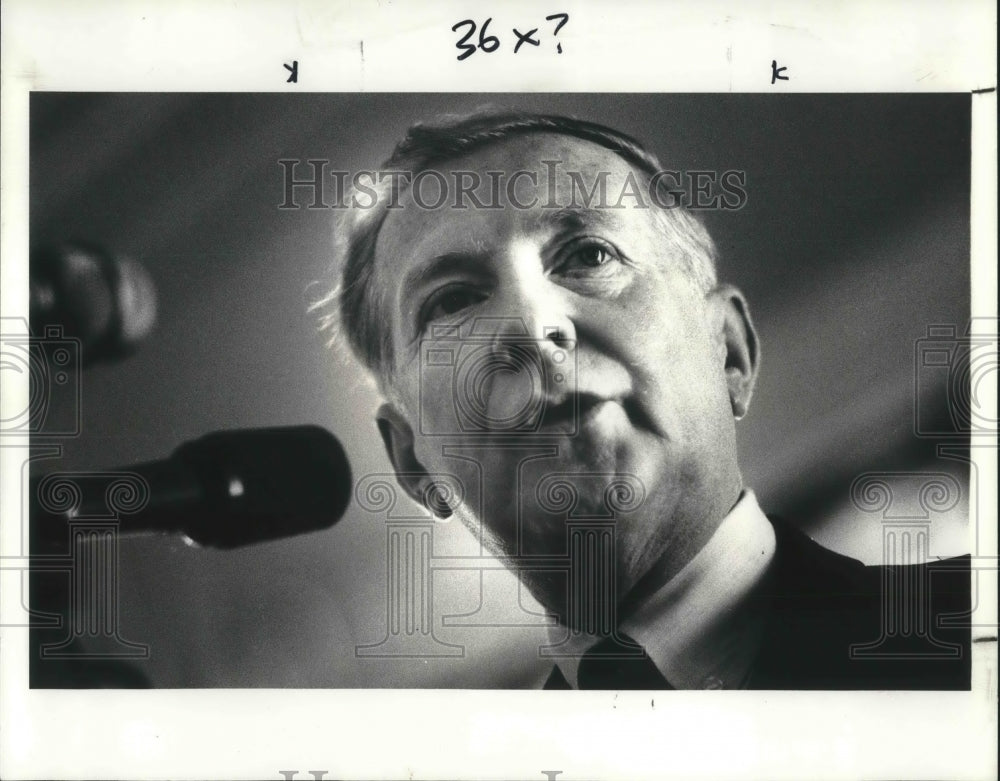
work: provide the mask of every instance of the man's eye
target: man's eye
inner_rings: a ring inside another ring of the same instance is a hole
[[[448,287],[434,293],[425,303],[421,310],[420,319],[422,325],[457,313],[484,300],[485,296],[476,290],[464,287]]]
[[[620,256],[611,244],[595,239],[587,239],[573,243],[563,254],[560,267],[566,271],[577,269],[597,268],[605,265],[612,261],[620,260]]]

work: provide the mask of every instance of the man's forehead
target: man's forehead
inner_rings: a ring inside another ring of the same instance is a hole
[[[466,155],[443,162],[434,167],[442,171],[449,169],[492,170],[499,165],[499,170],[506,170],[505,166],[528,170],[544,170],[543,160],[558,160],[571,171],[570,166],[589,166],[612,172],[626,172],[630,169],[628,163],[617,153],[595,142],[563,134],[546,132],[527,132],[488,144]]]
[[[478,233],[489,233],[503,225],[521,224],[534,226],[539,212],[549,217],[556,210],[568,218],[590,219],[596,222],[609,217],[597,203],[585,205],[588,195],[602,178],[609,194],[619,192],[623,181],[636,172],[627,161],[611,150],[592,142],[560,134],[532,132],[496,142],[463,156],[444,161],[428,168],[434,175],[414,173],[422,181],[419,193],[412,185],[400,196],[396,205],[387,211],[376,245],[376,262],[408,265],[399,253],[403,248],[410,257],[422,242],[460,233],[460,237],[471,238]],[[611,209],[611,217],[618,216],[619,209]]]

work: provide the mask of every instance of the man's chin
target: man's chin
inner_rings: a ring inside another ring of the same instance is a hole
[[[603,588],[604,574],[563,571],[521,569],[515,573],[540,605],[562,625],[576,631],[598,632],[609,630],[618,624],[618,606],[621,601],[619,587]]]
[[[505,535],[502,541],[496,536],[488,537],[488,549],[526,585],[536,600],[550,612],[561,615],[564,624],[572,615],[591,613],[600,606],[618,604],[629,575],[622,563],[627,556],[628,536],[620,527],[630,520],[610,516],[605,509],[598,510],[587,501],[569,517],[548,515],[533,518],[526,525],[532,532],[517,536]],[[563,488],[553,488],[558,494]]]

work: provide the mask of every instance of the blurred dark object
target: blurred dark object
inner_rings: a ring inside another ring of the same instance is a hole
[[[345,511],[352,493],[351,469],[342,446],[334,436],[319,426],[297,426],[213,432],[181,446],[168,459],[97,472],[56,472],[31,479],[31,512],[36,551],[55,551],[65,546],[67,524],[78,518],[116,518],[119,533],[148,532],[179,532],[202,547],[232,548],[325,529],[333,525]]]
[[[333,435],[316,425],[214,432],[180,446],[170,458],[117,470],[81,472],[53,472],[30,480],[31,568],[31,612],[42,621],[31,633],[31,686],[45,688],[140,688],[150,685],[139,664],[149,650],[120,636],[118,541],[120,534],[139,531],[176,532],[201,545],[227,549],[323,529],[340,519],[352,496],[351,470],[344,449]]]
[[[74,242],[32,251],[30,261],[30,317],[32,334],[42,334],[47,326],[61,326],[64,336],[80,340],[82,364],[87,365],[99,361],[120,359],[128,354],[154,328],[157,312],[157,298],[154,283],[144,267],[127,257],[115,256],[94,244]]]

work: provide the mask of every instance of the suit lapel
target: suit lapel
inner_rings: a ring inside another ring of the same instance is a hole
[[[925,577],[929,594],[909,593],[904,599],[927,599],[928,632],[897,633],[890,644],[884,640],[883,594],[885,577],[892,577],[892,571],[882,566],[869,566],[826,549],[783,520],[772,518],[777,540],[774,564],[766,590],[768,619],[760,652],[748,686],[755,689],[842,690],[882,689],[891,690],[969,689],[970,682],[969,628],[964,625],[942,626],[940,620],[945,615],[959,616],[969,608],[968,557],[912,566],[909,577]],[[858,654],[858,647],[868,646],[868,653]]]
[[[799,530],[782,520],[772,518],[776,536],[775,558],[763,591],[766,622],[758,659],[748,685],[755,689],[831,689],[856,688],[852,681],[857,672],[851,662],[849,645],[875,639],[866,634],[866,625],[878,629],[879,604],[876,580],[866,576],[865,567],[859,562],[823,548]]]

